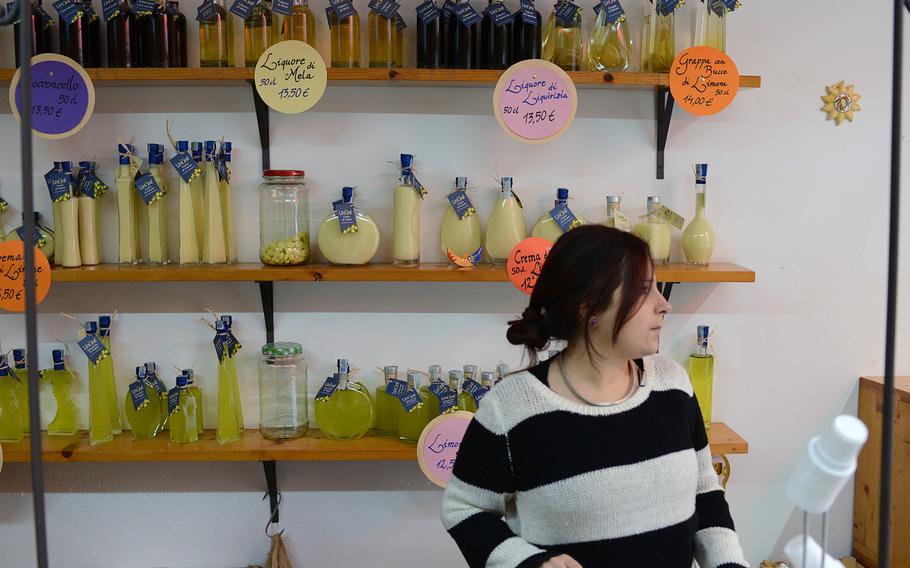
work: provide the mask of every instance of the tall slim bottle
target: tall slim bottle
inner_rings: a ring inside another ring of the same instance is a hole
[[[87,358],[88,370],[90,421],[89,435],[91,446],[110,441],[113,437],[113,426],[111,422],[111,414],[108,404],[107,391],[102,374],[99,367],[103,360],[97,365]],[[85,324],[85,331],[87,336],[97,336],[97,322],[90,321]]]
[[[15,64],[18,68],[19,56],[19,35],[24,28],[32,37],[33,55],[53,52],[52,35],[48,33],[50,27],[52,27],[47,15],[41,7],[39,2],[32,0],[30,12],[25,18],[20,17],[18,21],[14,23],[15,58]],[[7,5],[8,12],[14,3],[10,1]],[[24,20],[26,22],[25,26],[21,25]]]
[[[192,142],[190,146],[191,150],[191,154],[198,167],[203,171],[203,174],[190,181],[190,191],[192,196],[194,210],[196,217],[195,223],[197,234],[197,241],[199,248],[199,257],[202,258],[205,229],[205,190],[204,177],[203,142]]]
[[[221,204],[222,220],[223,225],[226,260],[230,265],[238,262],[238,250],[234,230],[232,199],[230,188],[232,144],[226,141],[222,144],[220,157],[223,161],[224,171],[227,173],[226,178],[221,178],[219,182],[219,192]]]
[[[454,8],[447,21],[446,39],[448,44],[447,67],[455,69],[476,69],[479,65],[478,42],[479,38],[478,22],[475,22],[465,26],[457,14],[457,10],[463,10],[462,5],[470,5],[469,0],[457,0]],[[476,11],[472,13],[476,15]]]
[[[310,8],[307,0],[293,0],[290,14],[284,17],[281,40],[295,40],[305,42],[316,49],[317,45],[315,18]]]
[[[181,266],[197,265],[200,261],[200,248],[196,223],[197,218],[191,185],[195,180],[187,182],[179,176],[179,207],[178,214],[179,218],[178,239],[178,261]],[[177,141],[177,152],[189,153],[189,141]]]
[[[415,179],[413,175],[413,155],[407,154],[401,154],[401,173],[399,185],[394,189],[393,200],[394,221],[393,226],[393,263],[402,266],[417,266],[420,261],[420,210],[421,202],[426,192],[415,185]]]
[[[709,339],[710,331],[709,326],[699,325],[697,329],[697,338],[695,352],[690,356],[688,369],[691,382],[699,405],[706,430],[710,431],[712,413],[714,356],[709,351]]]
[[[51,196],[53,202],[52,205],[52,213],[53,231],[56,233],[60,232],[62,228],[62,211],[61,206],[63,199],[68,198],[66,195],[55,199]],[[55,254],[53,261],[54,266],[62,266],[61,255]],[[54,162],[53,172],[62,172],[62,162]]]
[[[569,0],[559,0],[549,18],[547,27],[547,31],[543,41],[542,52],[542,58],[555,64],[567,71],[578,71],[582,69],[584,58],[584,49],[581,10],[577,10],[572,20],[565,20],[557,15],[557,11],[567,4]]]
[[[112,317],[108,315],[99,316],[98,327],[98,335],[108,352],[108,356],[98,364],[98,370],[103,383],[107,405],[110,416],[111,426],[113,434],[117,434],[121,433],[121,426],[115,376],[113,357],[111,332],[112,322]]]
[[[391,435],[397,433],[398,426],[397,421],[397,408],[399,404],[398,399],[386,392],[390,380],[397,379],[398,370],[398,366],[387,366],[383,368],[384,379],[384,383],[378,387],[375,392],[376,413],[375,424],[375,428],[379,434],[386,435]]]
[[[512,177],[503,177],[501,181],[501,192],[488,221],[485,241],[489,257],[492,263],[498,265],[506,264],[510,253],[519,242],[527,237],[527,227],[523,216],[522,205],[512,188],[513,182]]]
[[[327,13],[331,37],[331,68],[359,68],[361,64],[361,45],[360,22],[359,14],[352,8],[351,14],[343,18],[339,17],[337,11],[330,8]]]
[[[217,154],[215,141],[205,141],[204,194],[204,229],[202,259],[203,264],[221,264],[226,263],[228,258],[225,240],[224,218],[222,208],[220,184],[216,167]]]
[[[443,38],[443,29],[445,21],[437,5],[431,0],[429,4],[423,4],[418,7],[416,27],[417,55],[417,68],[423,68],[436,69],[444,67],[444,52],[446,48]]]
[[[148,147],[149,155],[149,172],[163,193],[162,197],[147,206],[148,214],[148,261],[152,264],[166,264],[170,263],[168,248],[168,220],[167,197],[168,189],[164,169],[164,148],[162,144],[149,143]]]
[[[675,8],[666,9],[664,0],[646,0],[643,22],[642,41],[642,72],[649,73],[668,73],[675,58]]]
[[[20,407],[20,416],[22,424],[22,432],[25,434],[30,434],[29,383],[30,380],[25,349],[13,349],[14,366],[13,373],[20,383],[17,396]]]
[[[378,13],[375,9],[371,8],[368,17],[368,49],[369,67],[374,68],[386,68],[396,66],[396,49],[398,34],[396,20],[388,18]]]
[[[694,45],[707,45],[725,52],[726,30],[726,19],[727,6],[723,0],[702,0],[696,7],[697,11],[694,40]]]
[[[57,246],[56,251],[60,256],[61,265],[65,267],[78,267],[82,265],[80,249],[77,194],[72,177],[72,163],[65,160],[62,164],[62,170],[70,179],[70,185],[69,198],[64,200],[60,203],[61,217],[61,226],[57,236]]]
[[[200,67],[223,67],[234,66],[230,62],[234,44],[232,17],[220,3],[212,2],[205,12],[201,12],[197,17],[199,21]]]
[[[279,40],[280,28],[276,17],[264,0],[260,0],[253,8],[249,16],[244,22],[243,30],[244,36],[244,55],[246,67],[254,67],[263,53],[270,47]]]
[[[87,42],[88,38],[88,18],[86,18],[81,3],[78,3],[79,8],[78,17],[75,17],[68,21],[62,17],[58,17],[59,47],[61,54],[72,59],[84,67],[89,67],[90,60],[89,53],[90,47]]]
[[[130,172],[130,151],[126,145],[120,144],[118,148],[119,154],[119,163],[116,181],[118,216],[118,229],[119,235],[118,256],[120,264],[138,264],[140,257],[139,232],[139,203],[140,199],[134,188],[134,179]]]
[[[625,71],[631,63],[632,55],[632,42],[625,16],[620,6],[616,11],[619,2],[614,0],[607,9],[601,3],[595,19],[595,23],[590,35],[588,54],[588,68],[593,71],[603,71],[618,72]]]
[[[6,354],[0,354],[0,442],[7,443],[13,443],[20,442],[23,438],[21,411],[21,407],[18,396],[21,389],[21,383],[11,374]]]
[[[711,225],[706,218],[705,212],[706,204],[707,174],[708,164],[695,164],[695,189],[696,205],[695,216],[685,229],[682,236],[683,249],[688,263],[696,265],[708,265],[716,245],[716,235]]]
[[[84,42],[88,47],[88,67],[96,68],[101,67],[102,57],[101,46],[102,42],[101,33],[101,20],[93,8],[90,0],[84,0],[82,4],[85,13],[83,17],[87,20],[83,30],[86,35]]]
[[[83,188],[87,191],[80,191],[77,197],[79,232],[79,238],[81,261],[83,265],[92,266],[100,263],[100,236],[99,213],[101,192],[91,183],[88,187]],[[95,175],[95,167],[93,162],[81,161],[79,165],[81,171],[88,175]]]
[[[157,2],[152,6],[147,6],[137,9],[137,22],[139,29],[140,58],[142,67],[167,67],[169,63],[167,32],[169,18],[167,12]]]
[[[236,362],[232,353],[229,339],[230,335],[228,325],[220,319],[216,323],[216,351],[219,360],[218,373],[218,419],[216,437],[220,444],[232,442],[240,439],[243,429],[243,425],[241,401],[238,395],[239,391]]]
[[[522,3],[521,8],[514,14],[512,36],[513,40],[511,64],[530,59],[541,59],[542,35],[542,16],[534,7],[533,0],[528,0]]]
[[[188,66],[187,41],[187,23],[185,15],[180,12],[178,0],[168,0],[166,10],[168,15],[167,26],[168,58],[168,67],[184,68]]]
[[[106,21],[107,66],[113,68],[131,68],[140,66],[139,51],[139,36],[136,15],[128,1],[122,0],[117,6],[118,14]]]
[[[484,12],[481,26],[480,69],[505,69],[510,66],[512,59],[512,36],[513,30],[512,17],[501,0],[488,0],[488,6]]]
[[[77,433],[77,419],[78,411],[72,393],[76,380],[71,370],[64,363],[64,351],[56,348],[52,352],[53,368],[41,372],[41,380],[51,385],[56,404],[56,412],[47,429],[49,436],[70,436]]]

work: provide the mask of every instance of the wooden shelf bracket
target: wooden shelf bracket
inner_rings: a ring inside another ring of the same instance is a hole
[[[665,148],[673,110],[674,106],[674,99],[668,87],[661,87],[655,90],[656,104],[657,146],[657,158],[656,179],[664,179],[664,160]]]

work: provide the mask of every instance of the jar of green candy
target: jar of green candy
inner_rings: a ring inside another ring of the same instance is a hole
[[[310,249],[308,195],[304,179],[305,173],[301,170],[266,170],[260,189],[260,260],[265,265],[300,265],[309,261],[311,253]]]

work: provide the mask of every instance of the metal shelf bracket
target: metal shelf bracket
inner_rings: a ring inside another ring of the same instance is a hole
[[[657,156],[656,179],[664,179],[664,160],[665,148],[673,110],[674,106],[674,99],[668,87],[661,87],[655,90],[657,138]]]

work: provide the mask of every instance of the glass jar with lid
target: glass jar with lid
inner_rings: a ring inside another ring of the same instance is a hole
[[[286,342],[263,344],[259,368],[260,430],[262,436],[267,439],[274,440],[292,439],[304,436],[308,429],[307,365],[302,353],[302,346],[298,343]]]
[[[306,263],[310,257],[308,195],[302,170],[265,170],[264,179],[259,189],[260,195],[260,261],[268,265],[298,265]]]

